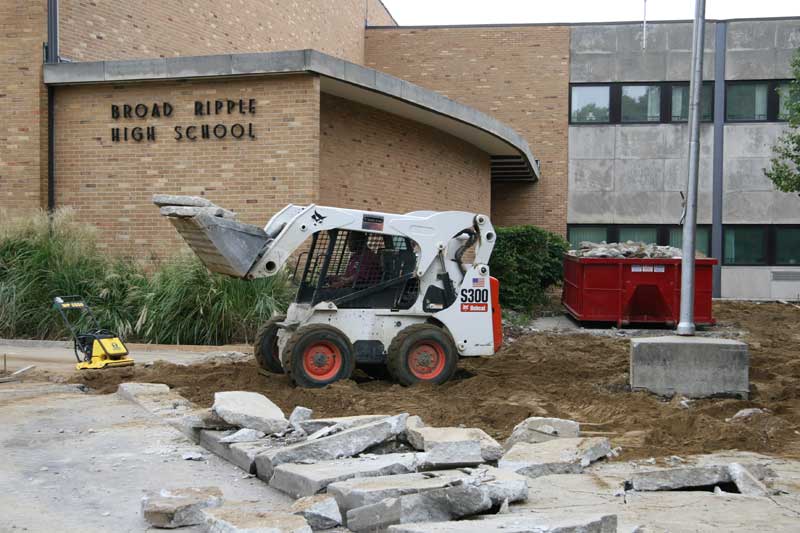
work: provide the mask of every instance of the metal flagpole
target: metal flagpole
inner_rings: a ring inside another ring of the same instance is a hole
[[[677,335],[691,336],[695,334],[694,313],[695,257],[699,155],[699,129],[704,47],[705,13],[705,0],[696,0],[693,31],[692,70],[690,82],[690,94],[689,123],[690,131],[686,210],[686,215],[683,228],[681,284],[680,319],[677,329]]]

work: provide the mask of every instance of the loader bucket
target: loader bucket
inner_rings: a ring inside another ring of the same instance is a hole
[[[196,216],[172,216],[168,217],[183,238],[210,271],[237,277],[244,278],[258,258],[270,239],[261,227],[199,212]]]

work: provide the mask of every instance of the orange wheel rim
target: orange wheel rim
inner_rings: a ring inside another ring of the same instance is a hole
[[[342,367],[342,359],[341,352],[338,347],[331,343],[326,341],[321,341],[310,345],[304,352],[303,357],[303,367],[306,374],[315,381],[325,381],[333,378],[337,376]]]
[[[446,358],[444,349],[439,342],[430,340],[420,342],[413,346],[408,355],[408,364],[410,372],[416,377],[421,380],[431,380],[436,378],[444,371]]]

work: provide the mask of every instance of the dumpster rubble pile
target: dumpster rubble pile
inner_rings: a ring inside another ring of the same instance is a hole
[[[668,246],[661,246],[653,244],[647,244],[640,242],[629,241],[622,243],[607,243],[605,242],[597,243],[586,241],[581,241],[577,250],[569,250],[567,254],[578,257],[599,258],[649,258],[664,259],[681,258],[682,252],[679,248]],[[696,257],[703,257],[699,253]]]

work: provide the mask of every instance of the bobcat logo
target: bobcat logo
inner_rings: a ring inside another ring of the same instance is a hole
[[[321,215],[315,210],[313,215],[311,217],[315,225],[317,225],[321,223],[327,217]]]

